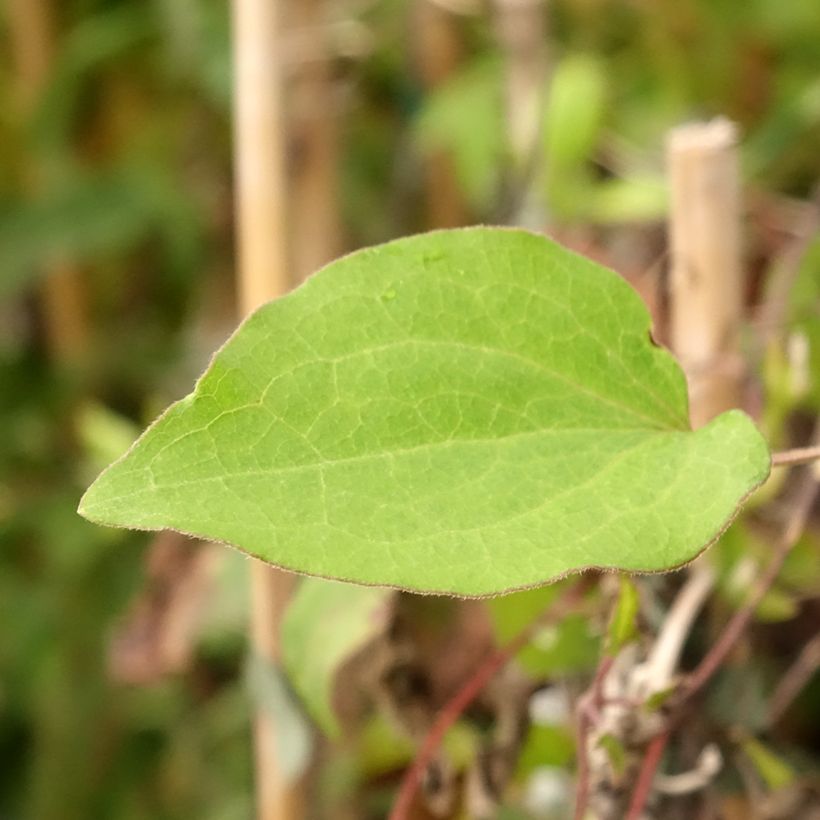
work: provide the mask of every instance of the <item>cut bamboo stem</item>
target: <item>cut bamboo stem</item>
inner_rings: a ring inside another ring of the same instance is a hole
[[[239,304],[242,315],[247,315],[265,302],[284,294],[288,288],[286,223],[285,127],[282,101],[284,84],[281,54],[281,4],[273,0],[233,0],[235,166],[238,249]],[[296,820],[301,814],[299,789],[284,779],[278,756],[275,730],[270,713],[257,706],[254,722],[257,820]],[[251,566],[251,649],[263,663],[278,664],[280,657],[279,627],[282,613],[293,583],[293,577],[254,560]]]
[[[671,190],[669,228],[671,243],[670,304],[672,346],[683,366],[689,386],[691,421],[696,429],[720,413],[741,403],[743,373],[739,351],[740,326],[743,308],[743,271],[740,232],[740,190],[736,127],[726,119],[718,119],[708,123],[694,123],[672,130],[667,143],[667,161]],[[645,665],[646,685],[650,691],[660,691],[671,683],[685,639],[715,580],[712,566],[700,559],[691,566],[689,578],[674,603]],[[628,817],[643,817],[652,786],[652,779],[669,736],[668,730],[656,736],[650,744],[632,798]]]
[[[736,127],[724,118],[705,123],[694,123],[675,128],[668,137],[667,160],[671,190],[669,229],[671,243],[670,306],[672,346],[686,372],[690,393],[690,416],[695,429],[725,411],[741,404],[743,371],[739,343],[744,294],[741,237],[740,185]],[[699,605],[692,608],[688,621],[680,624],[684,634],[674,634],[676,621],[668,617],[650,656],[650,662],[663,654],[666,646],[675,645],[675,654],[666,653],[665,678],[651,682],[658,690],[670,684],[685,638],[707,594],[701,593]],[[671,611],[681,606],[688,587],[709,588],[715,583],[711,565],[702,559],[691,566],[689,582],[684,586]]]
[[[738,348],[743,295],[740,225],[740,188],[735,126],[724,118],[707,123],[694,123],[674,129],[668,138],[667,155],[671,193],[670,230],[671,248],[670,292],[671,298],[672,347],[684,367],[689,385],[691,419],[696,428],[720,413],[740,404],[743,372]]]
[[[289,286],[286,231],[286,179],[284,161],[286,141],[282,99],[284,69],[281,59],[280,4],[275,0],[234,0],[233,11],[235,164],[240,306],[241,314],[247,315],[266,302],[285,293]]]

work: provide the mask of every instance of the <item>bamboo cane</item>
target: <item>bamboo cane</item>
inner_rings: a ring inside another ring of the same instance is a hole
[[[726,119],[718,119],[708,123],[696,123],[675,128],[669,135],[667,152],[671,194],[670,228],[671,248],[670,294],[671,298],[672,347],[686,371],[690,389],[691,418],[696,428],[723,411],[739,405],[741,397],[742,371],[738,349],[743,293],[740,233],[740,210],[739,177],[735,126]]]
[[[669,228],[671,245],[670,308],[672,346],[684,368],[689,386],[691,421],[696,429],[723,411],[741,404],[743,372],[739,352],[739,338],[743,304],[743,271],[740,235],[740,190],[736,127],[726,119],[718,119],[708,123],[694,123],[673,129],[667,141],[667,161],[671,190]],[[703,557],[690,566],[688,580],[680,590],[644,667],[644,684],[649,691],[660,691],[671,684],[686,638],[713,585],[715,572]],[[652,788],[652,776],[668,737],[666,732],[651,743],[629,807],[628,817],[648,817],[645,806]]]
[[[235,171],[238,253],[238,279],[240,312],[245,316],[265,302],[286,292],[289,282],[287,270],[285,144],[285,131],[282,99],[284,83],[281,55],[281,4],[273,0],[233,0]],[[284,780],[278,758],[275,731],[270,714],[258,708],[254,719],[257,816],[258,820],[294,820],[301,815],[299,790]],[[293,577],[255,560],[251,566],[251,649],[264,663],[277,664],[280,657],[279,628],[282,613],[293,583]]]

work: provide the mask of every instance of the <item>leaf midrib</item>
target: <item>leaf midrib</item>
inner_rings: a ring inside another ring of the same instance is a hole
[[[399,448],[383,452],[378,452],[283,467],[233,472],[164,484],[157,483],[150,465],[133,470],[130,474],[148,471],[151,477],[151,486],[141,492],[149,493],[168,488],[192,486],[206,482],[219,481],[235,478],[284,475],[352,463],[393,458],[425,450],[463,445],[477,445],[502,444],[519,438],[568,435],[584,435],[604,433],[609,435],[630,434],[641,434],[643,439],[634,446],[650,438],[671,435],[679,435],[682,431],[649,430],[642,428],[573,428],[551,429],[547,428],[510,434],[502,437],[467,439],[452,439],[447,441],[426,443],[407,448]],[[125,498],[132,498],[141,491],[131,491],[117,496],[106,496],[106,503],[116,502]],[[88,512],[94,508],[84,505],[84,511]]]

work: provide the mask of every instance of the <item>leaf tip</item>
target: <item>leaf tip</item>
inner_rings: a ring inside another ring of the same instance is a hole
[[[85,519],[94,523],[105,523],[101,520],[98,511],[99,503],[97,497],[97,481],[94,481],[83,494],[79,501],[77,508],[77,513]]]

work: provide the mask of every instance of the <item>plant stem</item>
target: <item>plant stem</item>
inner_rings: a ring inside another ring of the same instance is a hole
[[[820,633],[812,638],[804,647],[798,657],[782,676],[769,702],[767,721],[769,726],[775,725],[812,677],[820,665]]]
[[[650,795],[655,774],[670,736],[670,730],[668,729],[652,738],[648,746],[639,771],[635,787],[627,813],[626,820],[639,820]]]
[[[588,580],[582,579],[563,593],[553,604],[522,629],[506,646],[489,656],[475,671],[449,701],[440,710],[413,762],[404,775],[397,797],[387,820],[408,820],[414,797],[421,783],[424,773],[448,731],[494,676],[502,668],[529,642],[537,630],[564,615],[567,609],[579,600],[588,587]]]
[[[603,684],[616,658],[611,655],[605,655],[600,662],[587,696],[582,698],[579,702],[578,734],[577,743],[578,768],[574,820],[583,820],[585,815],[589,799],[590,771],[589,767],[588,750],[589,733],[592,727],[593,717],[599,714],[603,701]]]
[[[772,558],[764,573],[758,580],[743,606],[735,613],[719,638],[689,677],[684,689],[684,698],[691,698],[700,691],[730,654],[753,617],[758,607],[778,576],[789,553],[803,532],[818,492],[818,481],[813,478],[803,483],[798,492],[796,501],[782,534],[775,545]]]
[[[778,452],[772,454],[772,467],[789,466],[804,464],[820,459],[820,445],[815,445]]]
[[[696,619],[714,586],[715,574],[710,564],[699,562],[695,562],[684,585],[680,589],[664,620],[662,627],[645,664],[643,672],[644,677],[643,686],[646,694],[652,694],[663,690],[670,686],[682,652],[685,641]]]

